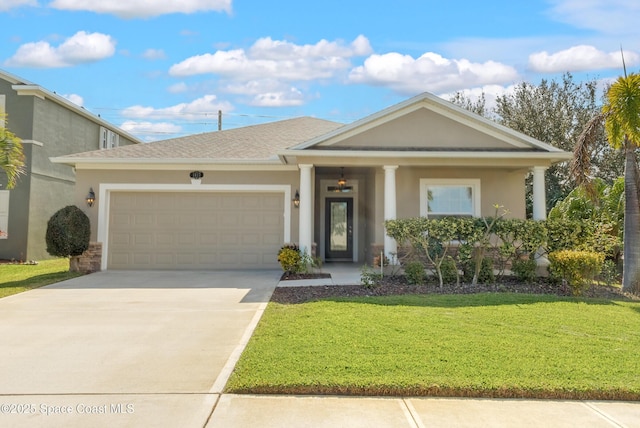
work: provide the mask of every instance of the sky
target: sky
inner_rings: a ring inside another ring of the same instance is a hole
[[[222,111],[222,129],[226,129],[303,116],[310,116],[347,124],[425,91],[447,98],[459,90],[473,98],[484,92],[490,106],[496,96],[508,93],[521,81],[539,84],[542,79],[558,79],[569,71],[576,81],[597,79],[603,86],[622,74],[621,48],[628,72],[640,71],[640,2],[633,0],[495,0],[489,2],[432,0],[325,0],[321,2],[271,0],[0,0],[0,69],[58,94],[147,142],[217,130],[218,111]]]

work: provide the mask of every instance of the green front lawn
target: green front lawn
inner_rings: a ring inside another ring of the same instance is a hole
[[[18,264],[0,264],[0,298],[15,294],[82,275],[81,273],[75,272],[69,272],[69,259],[55,259],[42,261],[36,265]]]
[[[226,390],[232,393],[312,393],[413,396],[425,395],[458,396],[615,399],[640,400],[640,302],[562,298],[553,295],[490,294],[458,295],[393,296],[327,300],[294,305],[270,304],[228,383]]]

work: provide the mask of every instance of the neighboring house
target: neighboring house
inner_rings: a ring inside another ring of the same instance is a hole
[[[569,159],[571,154],[494,123],[430,94],[422,94],[348,125],[310,118],[301,118],[157,142],[55,158],[53,162],[75,166],[77,175],[76,204],[82,205],[88,188],[96,189],[96,203],[89,211],[92,227],[92,240],[102,243],[101,269],[236,269],[277,267],[277,252],[284,243],[297,242],[303,250],[312,251],[326,261],[368,262],[383,249],[388,256],[396,252],[396,243],[384,234],[384,219],[450,215],[487,216],[495,214],[495,203],[506,208],[512,217],[525,218],[525,176],[533,171],[535,218],[545,218],[544,172],[551,164]]]
[[[5,126],[22,140],[25,157],[25,174],[20,176],[14,189],[6,191],[6,176],[0,172],[0,229],[7,234],[0,237],[0,259],[37,260],[50,257],[46,251],[45,236],[48,219],[58,210],[75,202],[75,173],[70,166],[50,163],[49,158],[98,149],[109,149],[113,147],[130,145],[141,141],[62,97],[39,86],[0,70],[0,111],[7,113],[7,122],[0,125]]]

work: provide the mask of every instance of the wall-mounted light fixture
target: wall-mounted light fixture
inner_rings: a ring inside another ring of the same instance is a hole
[[[300,204],[300,195],[298,190],[297,189],[294,197],[293,200],[292,199],[295,208],[299,208]]]
[[[92,187],[90,189],[86,197],[86,202],[89,207],[92,207],[95,202],[95,194]]]

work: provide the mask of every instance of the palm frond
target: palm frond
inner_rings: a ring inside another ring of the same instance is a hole
[[[0,128],[0,167],[5,173],[7,177],[7,188],[10,189],[15,187],[18,177],[24,173],[24,157],[22,144],[19,138],[5,128]]]
[[[595,196],[595,190],[592,183],[592,178],[590,174],[591,168],[591,162],[592,152],[598,142],[599,132],[601,127],[606,119],[606,115],[598,111],[587,123],[578,138],[574,147],[573,156],[570,166],[570,174],[574,179],[578,186],[584,186],[587,195],[593,199]]]

